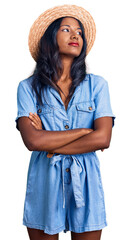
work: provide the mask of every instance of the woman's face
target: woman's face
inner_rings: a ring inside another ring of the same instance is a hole
[[[62,56],[68,55],[69,56],[74,58],[75,57],[79,56],[81,52],[83,45],[82,33],[82,29],[81,29],[79,24],[77,20],[71,17],[65,17],[62,21],[59,29],[58,30],[56,37],[59,48],[59,51]],[[70,44],[73,43],[75,44]]]

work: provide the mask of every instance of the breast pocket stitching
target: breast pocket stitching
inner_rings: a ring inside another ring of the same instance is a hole
[[[50,117],[53,117],[54,111],[52,107],[51,109],[51,107],[47,105],[42,105],[44,106],[37,106],[37,114],[40,116],[44,115],[43,116],[46,114],[49,114]]]
[[[94,101],[87,101],[89,102],[85,102],[77,103],[76,105],[76,109],[79,111],[77,112],[83,113],[81,112],[86,112],[90,113],[95,111],[95,105]]]

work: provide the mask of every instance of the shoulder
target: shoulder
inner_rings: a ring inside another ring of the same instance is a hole
[[[33,90],[32,86],[33,76],[30,77],[20,81],[17,88],[17,91],[18,97],[19,95],[24,96],[28,95],[29,97],[29,95],[33,98],[35,97],[36,99],[36,95],[34,91]]]
[[[93,91],[96,93],[100,91],[102,91],[100,90],[106,87],[108,87],[108,83],[107,81],[103,76],[91,73],[87,73],[89,74],[86,74],[85,80],[87,81]]]
[[[26,93],[25,94],[29,93],[30,95],[34,95],[34,92],[32,86],[33,76],[30,76],[30,77],[20,81],[17,88],[18,93],[24,93],[22,94]]]
[[[88,89],[90,93],[91,93],[94,98],[100,93],[107,91],[108,91],[108,83],[103,76],[91,73],[87,73],[85,78],[83,82],[84,84],[83,88],[87,90]]]
[[[31,85],[33,80],[33,76],[30,77],[20,81],[18,85],[18,87],[31,88]]]
[[[98,75],[91,73],[87,73],[85,78],[84,81],[90,81],[95,85],[99,85],[97,84],[102,85],[103,85],[107,83],[107,79],[106,81],[105,78],[100,75]]]

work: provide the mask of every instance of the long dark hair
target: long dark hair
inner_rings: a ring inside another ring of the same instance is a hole
[[[59,53],[59,49],[56,38],[56,35],[59,28],[62,20],[65,17],[60,17],[62,18],[57,19],[52,23],[49,26],[42,37],[39,43],[39,52],[37,61],[35,69],[33,73],[33,76],[32,87],[36,94],[39,104],[42,104],[42,94],[44,94],[43,90],[45,86],[49,85],[53,87],[57,92],[61,91],[63,92],[57,84],[58,79],[59,79],[62,74],[63,68]],[[73,62],[71,66],[70,75],[72,80],[72,84],[69,91],[69,94],[66,99],[66,104],[73,94],[74,90],[85,77],[86,75],[86,66],[85,61],[87,44],[82,23],[77,19],[76,19],[79,23],[82,30],[83,46],[83,47],[79,56],[74,58]]]

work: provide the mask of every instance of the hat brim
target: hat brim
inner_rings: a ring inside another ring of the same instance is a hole
[[[29,34],[28,43],[30,52],[35,61],[37,61],[38,54],[39,50],[39,42],[44,33],[51,23],[57,19],[63,17],[67,17],[67,16],[76,18],[76,19],[80,20],[83,25],[86,39],[87,41],[87,48],[86,55],[88,54],[92,47],[94,43],[96,36],[96,26],[93,18],[89,12],[83,8],[79,6],[74,5],[70,5],[64,4],[66,5],[57,6],[49,9],[44,12],[36,19],[31,28]]]

